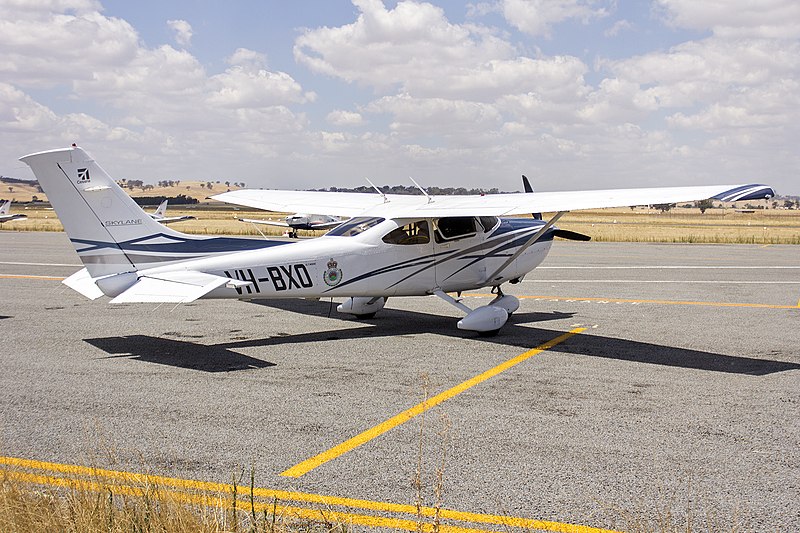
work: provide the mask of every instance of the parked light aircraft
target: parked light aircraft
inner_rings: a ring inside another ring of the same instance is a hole
[[[345,220],[338,216],[296,213],[286,217],[284,221],[278,221],[258,219],[240,218],[237,220],[244,222],[282,227],[288,228],[288,236],[295,238],[298,236],[298,230],[329,230],[341,224]]]
[[[520,193],[476,196],[413,196],[378,194],[257,190],[238,190],[216,196],[221,199],[277,212],[306,212],[353,217],[320,238],[300,241],[260,240],[186,235],[159,224],[149,217],[82,148],[74,147],[37,153],[20,158],[32,169],[56,211],[85,268],[63,282],[91,299],[105,295],[112,298],[111,303],[148,302],[190,302],[200,298],[269,299],[290,297],[313,298],[345,297],[337,310],[360,317],[372,317],[390,297],[435,295],[465,313],[457,327],[487,335],[496,333],[519,306],[517,298],[503,293],[502,284],[517,282],[543,261],[559,231],[553,224],[568,210],[693,201],[712,197],[726,201],[773,197],[774,191],[765,185],[705,186],[540,193]],[[490,286],[496,297],[489,303],[473,310],[450,294]],[[510,214],[557,212],[548,222],[527,218],[500,218]]]
[[[8,221],[25,219],[28,217],[23,214],[11,214],[10,211],[11,203],[11,199],[0,204],[0,223],[8,222]]]
[[[162,224],[170,224],[170,223],[188,220],[195,219],[195,217],[190,215],[186,215],[169,217],[166,216],[166,212],[168,205],[168,201],[166,198],[159,206],[154,213],[150,214],[150,217]]]

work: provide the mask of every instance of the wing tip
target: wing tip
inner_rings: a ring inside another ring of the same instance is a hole
[[[768,199],[774,197],[776,194],[773,188],[769,186],[761,184],[749,184],[730,189],[712,197],[712,199],[728,202],[732,202],[746,200],[753,200]]]

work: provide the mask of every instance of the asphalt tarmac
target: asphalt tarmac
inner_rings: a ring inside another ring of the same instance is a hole
[[[185,305],[108,305],[106,297],[92,303],[58,282],[81,267],[64,233],[0,233],[0,455],[154,473],[190,479],[226,482],[253,465],[257,486],[381,502],[436,504],[437,472],[441,473],[441,506],[453,510],[523,517],[602,528],[626,528],[670,509],[677,523],[702,523],[710,517],[723,529],[800,532],[800,248],[792,246],[624,244],[555,242],[545,264],[505,291],[521,298],[521,307],[496,338],[485,339],[456,329],[459,312],[436,297],[392,299],[374,320],[359,321],[338,315],[330,301],[200,301]],[[396,415],[447,391],[446,398],[424,412],[398,419]],[[527,355],[485,379],[475,377],[523,354]],[[310,460],[312,468],[296,477],[281,475]],[[473,308],[489,301],[480,292],[463,300]],[[365,431],[363,443],[340,447]],[[421,489],[413,487],[419,462]]]

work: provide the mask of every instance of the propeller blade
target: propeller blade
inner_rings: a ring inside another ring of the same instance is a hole
[[[555,229],[553,232],[554,236],[569,240],[583,241],[587,241],[591,240],[591,236],[567,230],[561,229]]]

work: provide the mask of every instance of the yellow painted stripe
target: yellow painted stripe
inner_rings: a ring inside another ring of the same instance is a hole
[[[585,301],[619,303],[643,303],[667,305],[687,305],[700,306],[723,307],[757,308],[776,309],[792,309],[800,307],[800,301],[797,306],[791,305],[782,305],[768,304],[695,301],[667,300],[643,299],[627,299],[611,298],[589,297],[572,297],[556,296],[534,295],[514,295],[520,299],[534,299],[564,301]],[[480,293],[465,293],[461,296],[468,297],[489,297],[493,298],[497,295]]]
[[[19,275],[1,274],[0,279],[29,279],[48,280],[61,281],[65,279],[64,277],[49,276],[31,275]]]
[[[569,332],[559,336],[539,346],[509,360],[429,399],[367,430],[344,442],[294,466],[281,473],[283,477],[299,477],[327,462],[371,440],[438,405],[443,402],[489,379],[537,354],[550,348],[585,330],[587,328],[575,328]]]
[[[233,508],[232,499],[219,496],[233,493],[233,485],[158,476],[9,457],[0,457],[0,463],[11,467],[33,469],[87,477],[70,478],[4,469],[0,469],[6,478],[43,485],[62,487],[72,487],[103,493],[110,487],[100,481],[107,478],[121,483],[110,486],[116,494],[142,495],[146,488],[157,488],[160,493],[180,502],[208,505],[220,505]],[[406,519],[378,517],[356,513],[314,509],[276,504],[273,500],[306,501],[322,504],[328,507],[335,505],[385,512],[391,512],[418,515],[416,506],[272,490],[254,487],[253,494],[255,498],[268,498],[268,502],[255,502],[257,511],[267,510],[270,514],[275,504],[276,514],[295,516],[312,520],[327,520],[366,526],[408,530],[416,530],[419,522]],[[574,524],[498,515],[491,515],[440,509],[439,514],[440,519],[480,524],[488,524],[567,533],[616,533],[609,530]],[[482,532],[486,530],[441,524],[440,530],[456,533]],[[237,501],[237,509],[248,509],[250,502],[246,497],[251,489],[246,486],[239,486],[238,490],[245,498]],[[436,516],[436,508],[423,507],[418,512],[428,518]],[[204,494],[167,491],[162,487],[170,487],[187,490],[195,490]],[[423,524],[423,531],[432,531],[431,524]]]

